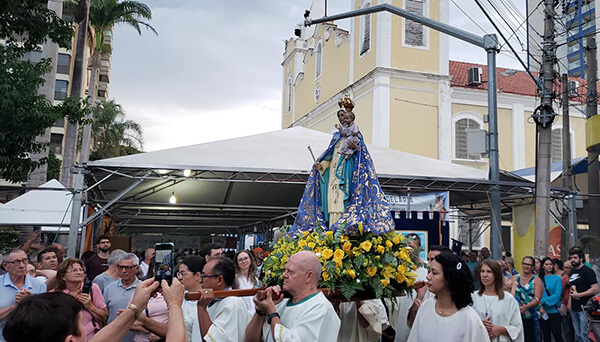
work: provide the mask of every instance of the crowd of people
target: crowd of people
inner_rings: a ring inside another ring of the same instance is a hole
[[[570,250],[568,260],[523,258],[520,273],[515,270],[511,255],[493,261],[487,247],[457,256],[444,246],[430,246],[426,259],[416,271],[417,277],[414,293],[395,299],[369,299],[353,302],[331,302],[317,287],[322,271],[318,255],[308,251],[296,253],[286,261],[283,285],[269,287],[254,296],[215,298],[214,292],[264,287],[261,281],[264,252],[261,248],[225,254],[219,244],[208,244],[199,250],[178,251],[176,275],[171,284],[154,282],[154,249],[150,248],[137,254],[113,249],[109,236],[99,236],[96,242],[96,252],[83,254],[81,259],[64,257],[65,251],[58,243],[33,253],[29,244],[3,254],[0,283],[0,341],[306,341],[434,341],[442,337],[444,341],[589,341],[590,328],[582,307],[599,291],[595,273],[586,263],[582,250],[576,247]],[[415,252],[421,247],[417,236],[408,236]],[[184,292],[199,293],[199,300],[184,300]]]

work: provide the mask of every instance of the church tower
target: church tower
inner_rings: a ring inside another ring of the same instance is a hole
[[[301,28],[301,37],[293,37],[286,41],[283,65],[283,92],[282,123],[284,128],[300,125],[308,128],[329,132],[336,122],[337,101],[346,94],[356,102],[356,120],[367,142],[404,151],[444,160],[451,161],[451,138],[450,85],[448,53],[448,36],[387,12],[379,12],[350,19],[350,30],[342,29],[334,23],[327,23]],[[448,23],[448,0],[351,0],[351,10],[387,3],[442,22]],[[311,7],[311,18],[320,18],[324,16],[323,0],[315,0]]]

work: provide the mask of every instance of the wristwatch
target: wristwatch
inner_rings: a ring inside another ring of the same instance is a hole
[[[139,317],[141,312],[139,308],[134,304],[132,303],[133,304],[129,304],[129,306],[127,308],[132,310],[134,313],[136,321]]]
[[[276,312],[272,313],[267,315],[267,319],[266,319],[268,324],[271,324],[271,320],[275,317],[281,318],[280,317],[280,315]]]

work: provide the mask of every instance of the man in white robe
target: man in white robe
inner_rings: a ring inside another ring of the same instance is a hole
[[[386,309],[383,303],[380,299],[374,299],[355,302],[348,302],[340,303],[340,308],[339,313],[341,324],[338,342],[375,342],[380,340],[383,330],[390,326],[387,315]]]
[[[232,342],[243,341],[246,328],[250,319],[250,315],[242,298],[238,297],[229,297],[222,299],[214,299],[213,290],[217,291],[230,290],[235,278],[235,271],[233,262],[227,258],[217,258],[211,260],[204,266],[200,280],[202,287],[200,291],[201,297],[197,302],[198,318],[201,335],[204,341],[219,342]]]
[[[329,342],[337,340],[340,325],[340,321],[332,305],[323,294],[316,288],[321,274],[321,265],[319,259],[314,253],[307,251],[301,251],[291,256],[287,262],[283,276],[284,280],[282,289],[278,286],[266,288],[264,298],[258,293],[254,298],[257,311],[248,325],[245,336],[245,342],[256,342],[260,341],[271,342],[295,342],[300,341],[321,342]],[[293,297],[290,299],[284,299],[282,290],[287,292]]]

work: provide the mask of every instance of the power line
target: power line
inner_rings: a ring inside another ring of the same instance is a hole
[[[488,33],[464,11],[454,0],[451,0],[454,5],[469,19],[483,32],[487,35]]]

